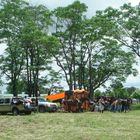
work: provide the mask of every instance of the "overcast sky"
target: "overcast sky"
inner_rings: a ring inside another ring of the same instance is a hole
[[[132,5],[135,5],[139,3],[140,1],[140,0],[80,0],[80,2],[85,3],[88,7],[87,15],[90,16],[94,15],[97,10],[102,10],[110,6],[117,8],[121,6],[125,3],[129,3],[128,2],[132,3]],[[66,6],[74,2],[76,0],[26,0],[30,2],[31,2],[31,3],[36,5],[37,4],[42,4],[46,6],[50,9],[53,9],[59,6]]]
[[[91,14],[89,15],[93,15],[93,12],[94,14],[96,10],[99,10],[104,9],[109,6],[118,7],[124,3],[124,2],[128,0],[80,0],[80,2],[85,3],[88,7],[88,15]],[[40,1],[36,0],[28,0],[32,3],[35,4],[42,4],[46,5],[49,9],[53,9],[59,6],[66,6],[70,4],[76,0],[38,0]],[[116,1],[118,2],[115,2]]]

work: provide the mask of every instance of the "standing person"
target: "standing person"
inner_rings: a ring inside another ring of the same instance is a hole
[[[126,113],[126,112],[128,108],[127,99],[123,99],[122,102],[122,111]]]
[[[25,95],[24,100],[25,108],[29,109],[30,107],[32,102],[31,99],[30,99],[26,96]]]
[[[99,104],[99,110],[102,114],[104,110],[104,99],[102,98],[100,98],[98,102]]]
[[[119,112],[123,111],[122,110],[122,100],[120,99],[118,99],[117,110]]]

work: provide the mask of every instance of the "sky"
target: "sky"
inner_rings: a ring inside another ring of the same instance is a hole
[[[108,7],[111,6],[115,8],[119,8],[121,6],[125,3],[129,3],[129,2],[133,5],[135,5],[139,3],[140,1],[140,0],[80,0],[80,2],[84,3],[88,6],[87,15],[88,17],[92,17],[98,9],[99,10],[103,10]],[[31,2],[31,3],[36,5],[38,4],[42,4],[46,6],[50,9],[53,9],[60,6],[66,6],[74,2],[76,0],[26,0],[30,2]]]
[[[110,6],[115,8],[119,8],[121,6],[125,3],[126,3],[130,2],[133,6],[137,5],[140,1],[140,0],[80,0],[80,2],[84,3],[88,6],[87,13],[86,12],[87,17],[91,17],[94,16],[96,11],[99,10],[103,10],[108,7]],[[42,4],[46,6],[47,7],[51,10],[60,6],[66,6],[74,2],[76,0],[24,0],[28,2],[29,2],[34,5]],[[139,72],[139,74],[137,77],[133,77],[131,74],[127,79],[125,84],[124,85],[124,86],[129,87],[134,86],[138,88],[140,88],[140,65],[136,66],[135,66]],[[0,44],[1,50],[0,48],[0,53],[1,55],[4,51],[4,48],[7,46],[4,44]]]
[[[87,17],[91,17],[95,14],[96,10],[102,10],[109,6],[116,7],[114,8],[118,7],[124,3],[124,1],[128,1],[126,0],[80,0],[80,2],[84,3],[88,6],[87,13]],[[49,9],[53,9],[60,6],[66,6],[74,2],[76,0],[38,0],[40,1],[36,0],[27,0],[33,4],[43,4],[49,8]],[[113,2],[116,1],[118,2]]]

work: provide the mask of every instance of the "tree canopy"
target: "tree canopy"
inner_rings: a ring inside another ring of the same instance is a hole
[[[38,96],[38,92],[46,89],[54,87],[60,90],[62,89],[62,85],[60,85],[60,81],[64,80],[67,82],[69,90],[80,89],[86,89],[92,93],[101,86],[105,86],[107,81],[114,82],[113,81],[124,82],[129,75],[132,74],[136,75],[136,71],[133,67],[135,60],[135,54],[139,56],[139,6],[133,7],[129,4],[123,5],[120,9],[108,8],[103,11],[99,11],[91,18],[87,18],[86,13],[88,7],[83,3],[76,1],[69,5],[64,7],[58,7],[51,11],[43,5],[39,5],[33,6],[23,0],[1,0],[0,9],[0,41],[6,43],[7,47],[4,54],[0,58],[0,65],[1,73],[5,75],[7,79],[8,89],[15,96],[21,92],[21,89],[31,96]],[[126,46],[132,50],[132,51],[123,47]]]

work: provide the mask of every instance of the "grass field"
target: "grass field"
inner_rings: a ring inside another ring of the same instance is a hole
[[[140,110],[135,110],[125,113],[119,113],[105,112],[102,114],[98,112],[73,113],[33,113],[30,115],[21,115],[17,116],[7,115],[0,115],[0,140],[140,140]]]

